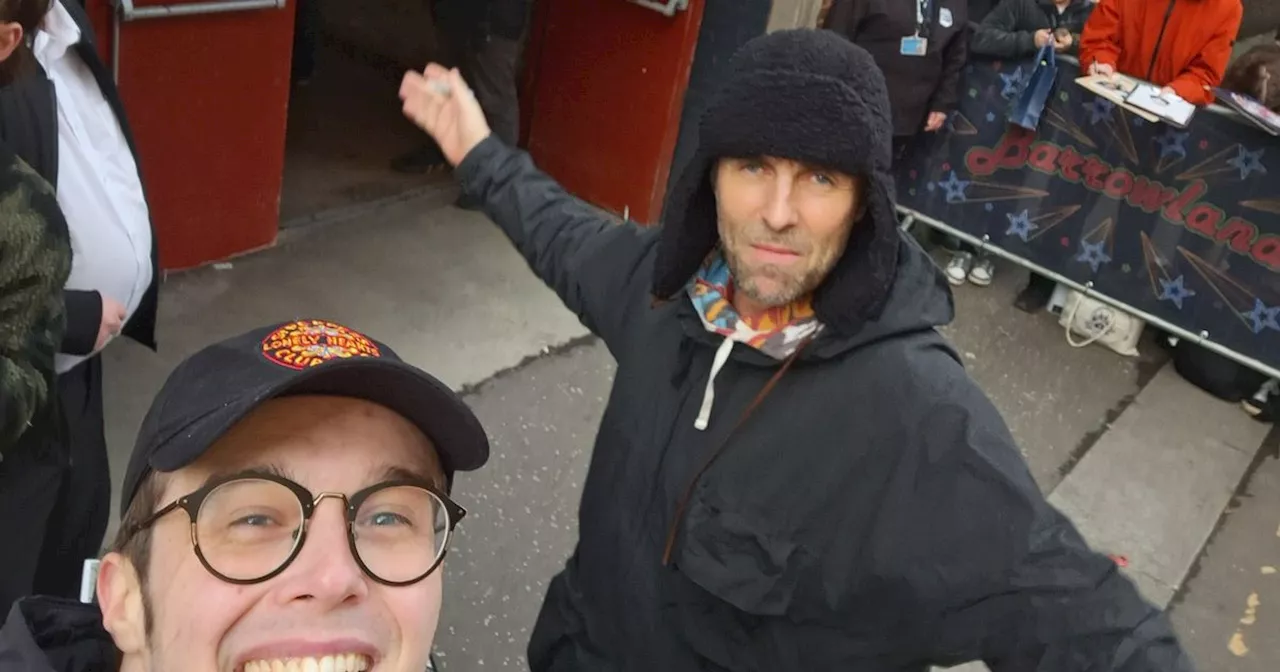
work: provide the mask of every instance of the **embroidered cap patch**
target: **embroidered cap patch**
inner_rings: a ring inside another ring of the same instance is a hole
[[[382,357],[379,348],[371,339],[356,331],[335,323],[321,320],[300,320],[283,326],[269,334],[262,342],[262,355],[275,364],[297,370],[301,370],[331,361],[356,357]]]

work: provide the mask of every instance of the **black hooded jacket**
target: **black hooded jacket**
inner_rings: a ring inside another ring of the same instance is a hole
[[[490,137],[472,150],[455,172],[465,194],[478,200],[536,272],[608,347],[618,363],[614,385],[597,437],[580,507],[580,540],[564,571],[552,581],[528,649],[533,672],[841,670],[845,672],[920,672],[930,665],[986,660],[996,672],[1182,672],[1192,669],[1162,614],[1145,602],[1111,560],[1088,549],[1073,526],[1042,497],[996,409],[966,374],[956,353],[935,328],[953,319],[952,297],[938,268],[910,238],[898,234],[887,177],[889,120],[883,80],[867,54],[827,31],[779,31],[736,56],[723,93],[702,120],[699,151],[674,191],[664,227],[653,230],[615,221],[568,194],[525,155]],[[792,155],[862,163],[871,180],[869,212],[814,303],[827,330],[785,364],[737,343],[713,381],[710,374],[721,337],[707,332],[681,288],[717,239],[708,175],[716,154],[782,148],[789,137],[798,142]],[[706,430],[694,426],[710,384],[715,396]],[[827,127],[859,128],[832,142]]]
[[[1035,55],[1040,49],[1035,45],[1034,35],[1036,31],[1065,29],[1072,35],[1073,43],[1066,53],[1075,54],[1078,50],[1081,33],[1091,14],[1095,3],[1091,0],[1073,0],[1060,12],[1053,0],[1002,0],[975,28],[970,47],[973,54],[1000,58],[1023,58]]]
[[[109,634],[103,628],[98,607],[63,598],[24,598],[13,605],[0,631],[0,672],[115,672],[120,666],[119,654]]]

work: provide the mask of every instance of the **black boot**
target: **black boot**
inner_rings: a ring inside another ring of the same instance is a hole
[[[1028,284],[1019,294],[1015,300],[1015,306],[1022,311],[1029,313],[1036,313],[1044,309],[1050,301],[1056,284],[1050,279],[1033,273],[1030,277]]]

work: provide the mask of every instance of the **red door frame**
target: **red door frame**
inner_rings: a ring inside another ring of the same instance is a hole
[[[537,0],[526,52],[522,107],[522,141],[540,167],[561,182],[567,190],[607,210],[620,214],[626,211],[637,222],[655,223],[660,215],[680,127],[681,116],[704,8],[704,0],[690,0],[688,8],[671,17],[623,0]]]

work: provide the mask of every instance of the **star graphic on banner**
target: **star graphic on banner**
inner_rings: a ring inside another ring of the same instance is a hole
[[[997,116],[992,112],[986,112],[985,118],[987,122],[994,122]]]
[[[1105,121],[1111,117],[1115,104],[1106,98],[1097,97],[1092,101],[1083,105],[1090,116],[1090,125],[1095,125],[1101,121]]]
[[[1028,210],[1023,210],[1020,214],[1016,215],[1006,212],[1006,216],[1009,221],[1009,226],[1005,235],[1015,235],[1025,242],[1029,242],[1029,234],[1034,230],[1038,228],[1036,224],[1030,221]]]
[[[1024,83],[1023,72],[1020,66],[1011,74],[1002,73],[999,75],[1003,82],[1001,96],[1006,99],[1011,99],[1019,93]]]
[[[960,180],[954,170],[950,172],[948,180],[937,182],[937,185],[946,191],[946,201],[949,203],[961,203],[967,201],[966,190],[970,183],[969,181]]]
[[[1280,324],[1277,320],[1280,316],[1280,306],[1274,307],[1269,307],[1264,304],[1261,299],[1255,298],[1255,305],[1252,311],[1246,313],[1242,313],[1243,316],[1249,318],[1252,323],[1251,328],[1254,334],[1260,333],[1265,329],[1275,329],[1280,330]]]
[[[1261,149],[1254,151],[1250,151],[1239,145],[1237,156],[1227,161],[1227,164],[1239,170],[1241,180],[1245,179],[1255,171],[1259,172],[1263,175],[1267,175],[1267,170],[1261,161],[1262,156],[1265,150]]]
[[[1183,307],[1183,303],[1185,299],[1196,295],[1195,292],[1185,287],[1185,276],[1179,275],[1176,279],[1172,280],[1159,279],[1162,289],[1159,300],[1167,300],[1173,302],[1180,311]]]
[[[1105,241],[1101,241],[1094,243],[1087,242],[1082,240],[1080,244],[1080,251],[1075,260],[1079,262],[1088,263],[1092,268],[1093,272],[1097,273],[1101,265],[1110,262],[1111,258],[1104,250]]]
[[[1185,159],[1187,155],[1185,144],[1190,134],[1185,132],[1179,132],[1172,128],[1168,128],[1163,135],[1157,137],[1156,140],[1161,146],[1160,153],[1160,158],[1164,159],[1173,154],[1176,154]]]

